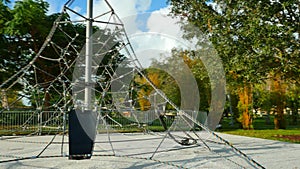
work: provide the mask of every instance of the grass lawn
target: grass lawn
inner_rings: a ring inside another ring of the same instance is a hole
[[[231,134],[236,135],[246,136],[251,137],[261,138],[274,140],[283,141],[295,143],[300,143],[300,129],[295,129],[277,130],[270,129],[256,130],[249,130],[237,129],[235,130],[227,131],[223,131],[223,133]]]
[[[253,120],[253,130],[246,130],[240,129],[240,128],[239,124],[235,123],[234,125],[230,125],[230,118],[224,118],[222,122],[222,129],[219,130],[219,132],[236,135],[246,136],[259,138],[275,140],[289,142],[296,143],[300,143],[300,124],[298,121],[298,125],[293,125],[289,124],[290,120],[288,116],[287,115],[286,119],[288,123],[287,129],[284,129],[274,130],[274,125],[273,123],[274,117],[270,116],[270,122],[268,125],[266,122],[266,117],[258,117]]]

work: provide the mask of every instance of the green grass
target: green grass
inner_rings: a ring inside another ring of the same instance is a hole
[[[22,131],[6,130],[0,130],[0,136],[8,136],[23,135],[27,135],[35,133],[37,133],[37,129],[36,131]],[[39,134],[44,135],[52,135],[60,133],[62,133],[62,131],[43,131]]]
[[[286,115],[286,120],[288,124],[286,129],[275,130],[274,127],[274,122],[273,124],[274,117],[270,115],[270,123],[266,123],[266,117],[265,116],[261,117],[256,117],[253,121],[253,130],[242,130],[240,124],[236,123],[233,124],[235,125],[230,125],[230,118],[224,118],[222,122],[222,129],[218,130],[218,131],[229,134],[245,136],[252,137],[267,139],[274,140],[289,142],[296,143],[300,143],[300,126],[300,122],[298,122],[298,125],[292,125],[291,123],[291,119],[287,116]],[[295,137],[299,137],[298,139],[290,138],[283,138],[288,136]]]
[[[277,130],[271,129],[253,130],[249,130],[238,129],[234,130],[228,131],[223,131],[223,133],[245,136],[252,137],[267,139],[274,140],[289,142],[296,143],[300,143],[300,140],[296,140],[292,139],[282,138],[282,136],[289,136],[293,135],[296,136],[300,136],[300,129],[295,129]]]

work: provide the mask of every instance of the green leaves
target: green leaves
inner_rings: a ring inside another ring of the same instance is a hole
[[[15,6],[11,9],[6,6],[1,0],[0,5],[0,31],[1,37],[0,42],[1,46],[0,53],[1,58],[0,63],[0,70],[3,71],[2,77],[9,77],[25,65],[29,63],[33,56],[35,52],[37,52],[42,44],[50,29],[54,20],[48,20],[48,16],[46,16],[47,9],[48,7],[48,3],[41,0],[24,0],[22,1],[16,1]],[[1,83],[4,80],[0,79]]]
[[[280,80],[286,84],[297,83],[300,79],[299,73],[300,71],[300,61],[299,57],[300,45],[299,38],[300,12],[298,0],[280,1],[249,1],[239,0],[235,1],[229,0],[215,0],[207,2],[200,0],[171,0],[172,9],[171,13],[176,16],[180,16],[185,20],[202,31],[208,33],[213,44],[223,62],[224,68],[227,74],[227,83],[233,92],[241,87],[243,88],[257,84],[262,84],[269,78],[280,76]],[[189,30],[186,25],[181,26],[186,30],[189,38],[197,37],[197,34]],[[278,102],[277,107],[281,107],[284,105]],[[283,97],[276,100],[286,99]]]
[[[29,33],[33,36],[38,33],[43,33],[47,30],[44,23],[45,23],[47,9],[50,5],[48,3],[43,1],[44,0],[25,0],[21,1],[16,1],[13,10],[11,11],[12,15],[12,19],[6,23],[7,27],[6,28],[6,34],[11,35],[17,35],[21,36],[26,34]]]
[[[298,62],[295,58],[295,53],[299,54],[299,37],[295,39],[295,34],[299,35],[299,5],[296,0],[292,0],[283,2],[259,1],[241,1],[219,0],[211,1],[216,7],[214,8],[204,1],[194,0],[189,1],[183,0],[171,0],[172,10],[172,14],[178,15],[187,20],[202,31],[211,33],[210,39],[213,43],[228,70],[231,70],[242,73],[240,77],[240,82],[244,83],[245,81],[258,82],[263,79],[274,69],[278,69],[282,72],[289,72],[290,63],[294,68],[296,66],[290,62]],[[188,30],[186,25],[183,25],[189,36],[187,37],[198,36]],[[296,75],[287,74],[286,78],[291,78]],[[296,69],[300,69],[299,65]]]
[[[0,3],[0,34],[3,34],[4,32],[5,23],[9,21],[12,18],[10,10],[1,0]]]

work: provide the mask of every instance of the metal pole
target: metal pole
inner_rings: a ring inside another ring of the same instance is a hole
[[[84,106],[84,110],[73,110],[69,114],[69,159],[76,160],[87,159],[91,158],[94,145],[95,136],[96,132],[96,119],[90,119],[93,118],[92,107],[92,88],[93,84],[92,75],[92,69],[93,49],[92,47],[93,43],[92,39],[93,27],[93,0],[87,0],[87,9],[86,24],[86,28],[85,63],[85,81]],[[81,112],[85,112],[85,114],[79,113]]]
[[[92,83],[91,79],[92,65],[92,56],[93,52],[92,45],[92,37],[91,37],[93,32],[92,28],[92,24],[93,20],[92,21],[93,15],[93,0],[87,0],[87,14],[86,33],[86,46],[85,65],[85,102],[84,102],[86,107],[85,108],[86,110],[90,110],[91,108],[91,87]]]

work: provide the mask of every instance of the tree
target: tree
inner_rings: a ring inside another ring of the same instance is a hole
[[[4,69],[6,73],[14,73],[26,64],[32,59],[33,52],[37,51],[41,45],[42,41],[46,36],[49,29],[50,24],[46,22],[46,15],[48,4],[42,1],[25,0],[23,1],[17,1],[13,9],[10,9],[6,6],[1,5],[1,12],[5,16],[1,21],[1,28],[0,30],[3,40],[5,43],[1,51],[2,60],[1,69]]]
[[[0,55],[2,59],[0,61],[0,70],[1,74],[0,81],[1,84],[4,80],[5,79],[10,76],[11,71],[9,71],[10,67],[9,65],[8,67],[7,59],[9,42],[6,37],[4,33],[5,24],[9,21],[12,17],[10,10],[7,5],[2,2],[4,1],[0,1],[0,44],[1,48],[0,51]]]
[[[176,49],[174,48],[171,52],[171,57],[167,57],[163,60],[159,61],[155,59],[152,63],[152,67],[159,68],[167,67],[169,72],[172,72],[177,75],[176,78],[172,76],[166,72],[161,71],[159,72],[162,82],[161,89],[166,95],[169,99],[179,107],[180,107],[180,104],[184,104],[184,102],[181,102],[181,92],[178,85],[178,81],[185,81],[186,71],[183,72],[181,69],[182,65],[181,60],[191,72],[193,77],[195,78],[197,84],[198,90],[200,96],[199,109],[198,111],[203,111],[208,112],[209,110],[211,95],[211,85],[209,77],[206,69],[204,65],[201,60],[201,55],[197,55],[195,51],[191,51],[180,49]]]
[[[4,72],[6,76],[1,76],[0,83],[7,79],[26,65],[31,64],[35,64],[26,70],[24,78],[29,85],[26,86],[35,86],[34,89],[24,87],[24,83],[20,83],[18,88],[10,88],[17,93],[21,91],[30,97],[33,109],[42,105],[44,110],[50,110],[57,101],[62,96],[63,90],[62,81],[66,86],[70,86],[72,77],[75,59],[78,57],[78,53],[84,46],[86,38],[85,36],[86,28],[84,24],[72,23],[68,14],[63,14],[60,21],[66,21],[63,23],[54,23],[61,14],[46,15],[48,8],[48,3],[42,0],[24,0],[22,1],[16,1],[15,5],[12,10],[3,5],[3,7],[0,14],[5,13],[9,13],[6,20],[3,21],[3,26],[0,31],[3,38],[3,44],[6,44],[0,50],[0,56],[2,56],[0,63],[0,71]],[[118,53],[118,49],[122,44],[118,43],[114,34],[109,29],[101,30],[97,27],[93,27],[93,32],[98,32],[103,41],[107,41],[107,45],[112,47],[104,57],[99,67],[98,72],[99,76],[104,75],[107,82],[109,77],[107,73],[103,75],[104,69],[103,65],[112,65],[109,69],[110,73],[114,71],[119,63],[123,61],[124,57]],[[39,57],[35,58],[51,29],[54,24],[59,24],[51,39],[51,41],[43,50]],[[103,44],[94,44],[94,53],[102,47],[98,46]]]
[[[13,9],[8,9],[11,15],[11,19],[7,20],[4,24],[2,31],[6,41],[7,41],[7,45],[3,50],[7,52],[3,54],[3,66],[8,77],[15,73],[29,63],[38,52],[50,30],[52,26],[54,21],[58,15],[56,14],[49,16],[46,15],[49,5],[48,3],[41,0],[26,0],[22,1],[16,1]],[[53,70],[58,70],[53,68],[54,64],[45,61],[39,58],[36,62],[36,66],[35,70],[30,70],[26,73],[26,77],[28,81],[34,83],[38,82],[40,83],[49,81],[49,76],[45,76],[45,72],[49,72],[49,68]],[[48,106],[50,98],[48,93],[46,93],[45,98],[44,104]],[[35,80],[33,76],[30,72],[34,72],[37,73],[39,78]],[[52,53],[48,51],[48,56],[54,55],[52,51]],[[13,91],[14,90],[19,90],[20,87],[14,87]],[[48,86],[40,86],[45,88]],[[30,91],[32,95],[32,91]]]
[[[253,104],[254,104],[253,106],[256,110],[260,108],[261,110],[267,112],[266,123],[266,124],[270,124],[270,113],[273,107],[276,105],[274,97],[274,93],[272,92],[271,91],[270,86],[267,84],[258,84],[254,86]]]
[[[286,93],[287,101],[287,107],[289,107],[291,111],[292,122],[291,123],[295,125],[298,124],[299,114],[298,109],[300,106],[300,90],[299,86],[295,85],[290,85],[289,88],[288,92]]]
[[[135,87],[137,90],[137,95],[136,97],[138,105],[137,107],[142,111],[145,111],[150,109],[151,107],[150,99],[145,97],[150,97],[151,92],[154,90],[145,78],[141,76],[136,76],[135,80],[134,78]],[[152,83],[152,84],[158,88],[161,88],[162,83],[162,79],[160,75],[161,72],[159,70],[148,68],[150,69],[146,69],[145,74],[147,77]]]
[[[266,78],[271,78],[278,82],[274,90],[278,93],[277,112],[275,120],[275,128],[285,128],[283,112],[284,104],[282,97],[284,89],[281,81],[285,81],[293,79],[298,79],[299,67],[299,59],[296,59],[299,54],[299,18],[299,5],[297,0],[285,1],[242,1],[216,0],[209,3],[203,0],[171,0],[172,10],[172,14],[179,16],[195,26],[200,30],[209,34],[210,38],[223,61],[227,75],[227,79],[237,91],[240,98],[240,108],[242,115],[242,119],[243,127],[247,129],[251,127],[251,120],[249,110],[251,107],[253,85],[257,83],[262,83]],[[187,30],[187,34],[192,33]]]

